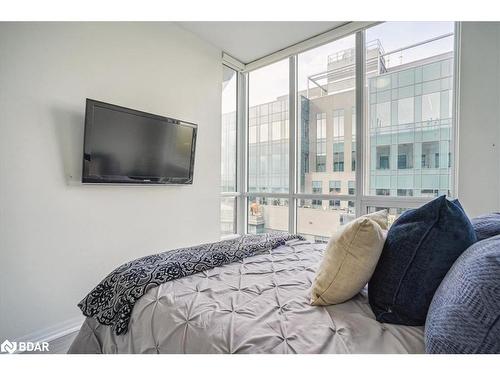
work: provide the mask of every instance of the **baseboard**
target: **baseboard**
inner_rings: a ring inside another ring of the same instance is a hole
[[[60,323],[31,333],[15,340],[17,342],[48,342],[50,347],[50,343],[73,333],[79,330],[85,318],[83,315],[81,315],[65,321]]]

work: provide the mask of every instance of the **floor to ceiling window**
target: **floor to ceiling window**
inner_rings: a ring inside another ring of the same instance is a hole
[[[221,236],[236,234],[237,204],[236,194],[237,190],[237,99],[237,92],[238,74],[235,70],[223,65],[222,98],[221,137],[221,190],[222,194],[221,198],[220,211]]]
[[[288,58],[249,73],[248,78],[248,191],[248,202],[247,231],[251,233],[261,233],[269,231],[289,231],[289,218],[288,205],[289,201],[280,195],[289,193],[289,77],[289,69]]]
[[[244,211],[247,232],[287,231],[299,233],[314,241],[326,241],[333,233],[355,217],[380,208],[388,208],[393,220],[406,209],[416,207],[441,194],[453,195],[454,173],[454,150],[455,24],[448,22],[389,22],[377,25],[251,71],[245,75],[247,86],[247,122],[241,125],[246,134],[246,150],[241,150],[240,157],[246,158],[246,179],[242,193],[247,207]]]
[[[367,181],[369,195],[377,195],[379,191],[388,191],[390,196],[398,196],[398,190],[405,190],[413,197],[429,197],[429,191],[435,196],[445,194],[450,196],[452,188],[452,133],[453,115],[452,111],[453,93],[454,36],[454,22],[387,22],[368,29],[365,34],[367,63],[366,68],[367,91],[368,133],[367,137],[369,174]]]
[[[356,127],[353,114],[355,110],[355,37],[352,35],[297,55],[297,87],[298,119],[297,126],[298,194],[313,195],[317,197],[297,199],[297,232],[304,235],[311,240],[326,241],[332,233],[355,217],[354,206],[349,204],[348,195],[348,181],[355,182],[355,161],[351,160],[355,153],[355,143],[352,138]]]

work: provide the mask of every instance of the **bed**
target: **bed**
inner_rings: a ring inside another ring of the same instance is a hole
[[[86,318],[77,336],[69,349],[69,353],[308,353],[424,353],[424,328],[385,324],[376,321],[369,305],[366,290],[362,290],[356,297],[342,304],[327,306],[313,306],[309,305],[311,285],[325,249],[325,244],[312,244],[303,240],[293,240],[272,250],[231,263],[162,284],[150,290],[138,300],[131,314],[127,334],[117,335],[109,325],[100,324],[93,318]]]

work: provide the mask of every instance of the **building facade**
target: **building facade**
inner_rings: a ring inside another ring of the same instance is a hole
[[[365,111],[367,122],[366,152],[369,174],[367,178],[368,194],[391,196],[422,196],[431,197],[450,193],[452,153],[453,52],[387,68],[383,49],[378,40],[368,44],[366,53],[367,105]],[[354,49],[348,49],[327,57],[327,71],[308,76],[308,88],[298,93],[298,151],[299,193],[331,194],[330,200],[301,200],[297,209],[298,232],[320,241],[329,238],[333,227],[343,225],[354,217],[354,201],[336,199],[335,195],[355,195],[356,151],[355,62]],[[271,102],[249,108],[248,127],[248,179],[250,192],[287,193],[289,181],[289,121],[288,96],[284,95]],[[268,230],[288,230],[288,203],[287,199],[254,198],[249,201],[249,232],[257,233]]]

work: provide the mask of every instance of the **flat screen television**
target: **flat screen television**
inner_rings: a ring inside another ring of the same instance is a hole
[[[192,184],[197,130],[197,125],[192,123],[122,107],[90,99],[86,99],[86,107],[83,160],[82,183],[167,184]]]

